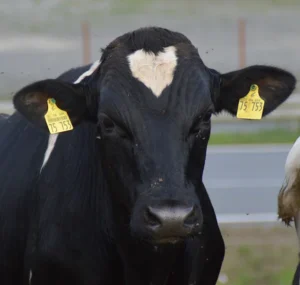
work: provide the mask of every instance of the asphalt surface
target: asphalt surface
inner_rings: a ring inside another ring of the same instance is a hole
[[[204,174],[204,182],[207,189],[220,222],[267,222],[276,221],[277,203],[277,196],[284,178],[284,166],[287,155],[292,145],[286,145],[280,146],[276,145],[256,146],[209,147]]]

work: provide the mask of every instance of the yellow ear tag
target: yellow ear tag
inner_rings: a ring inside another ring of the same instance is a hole
[[[239,102],[237,114],[237,118],[243,119],[247,119],[258,120],[262,118],[262,114],[264,109],[264,101],[259,95],[259,90],[258,85],[255,84],[251,85],[249,93],[244,97],[239,100]]]
[[[72,130],[73,126],[67,113],[67,112],[62,110],[57,107],[55,99],[51,98],[47,100],[48,108],[48,110],[44,117],[49,130],[51,134],[55,134],[63,132]]]

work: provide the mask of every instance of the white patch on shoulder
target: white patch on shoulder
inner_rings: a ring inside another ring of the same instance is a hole
[[[156,97],[159,97],[165,88],[172,83],[175,69],[177,65],[176,48],[173,46],[165,47],[163,52],[159,52],[156,56],[154,53],[144,51],[143,49],[135,51],[135,52],[128,56],[129,66],[133,76],[141,82],[150,89]]]
[[[287,185],[286,189],[290,189],[290,188],[295,180],[300,169],[300,138],[299,136],[290,150],[287,157],[285,165],[285,177]]]
[[[29,274],[29,285],[31,284],[32,275],[32,271],[30,269]]]
[[[48,161],[51,154],[55,146],[56,141],[58,137],[58,134],[50,134],[49,136],[47,148],[45,153],[43,163],[41,168],[40,171],[41,172],[47,162]]]
[[[55,146],[58,136],[58,134],[50,134],[49,137],[48,141],[48,145],[45,153],[43,163],[41,168],[40,171],[41,172],[48,161],[53,150]],[[74,84],[78,84],[79,83],[85,78],[88,76],[90,76],[99,66],[101,62],[99,61],[101,60],[98,60],[94,62],[88,70],[81,75],[79,77],[75,82],[74,80]]]
[[[85,78],[88,76],[89,76],[98,68],[100,64],[100,60],[95,61],[91,66],[90,69],[83,73],[74,83],[75,84],[79,83]]]

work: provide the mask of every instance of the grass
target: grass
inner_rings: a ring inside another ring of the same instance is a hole
[[[225,259],[222,268],[219,280],[218,285],[224,284],[237,285],[287,285],[291,284],[298,260],[297,256],[298,252],[298,246],[295,229],[281,225],[272,227],[260,226],[234,227],[226,226],[220,227],[225,241],[226,249]]]
[[[233,133],[220,133],[212,134],[210,138],[209,145],[220,145],[243,144],[273,144],[290,143],[294,143],[299,136],[300,132],[299,130],[277,129],[272,130],[266,130],[254,132],[240,133],[239,132]]]

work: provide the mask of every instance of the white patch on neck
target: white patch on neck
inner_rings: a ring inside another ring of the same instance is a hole
[[[32,275],[32,271],[30,269],[29,274],[29,285],[31,284]]]
[[[156,55],[150,52],[145,52],[143,49],[135,51],[134,53],[128,56],[129,66],[133,76],[141,82],[150,89],[156,97],[159,97],[165,88],[172,83],[175,69],[177,65],[176,48],[173,46],[165,47],[163,52],[160,52]]]
[[[48,141],[48,145],[45,153],[43,163],[41,168],[40,171],[41,172],[48,161],[52,152],[54,148],[59,134],[50,134],[49,137]],[[90,76],[99,66],[101,62],[99,61],[101,60],[98,60],[94,62],[89,69],[80,76],[79,77],[75,82],[74,80],[74,84],[78,84],[79,83],[85,78],[88,76]]]
[[[56,141],[58,136],[58,134],[50,134],[49,136],[47,148],[45,153],[43,163],[41,168],[40,171],[40,173],[48,161],[53,150],[55,146]]]
[[[292,185],[294,182],[300,169],[300,138],[299,136],[290,150],[287,157],[285,165],[285,177],[287,185],[286,189],[289,190]]]
[[[74,83],[75,84],[80,83],[82,80],[88,76],[89,76],[98,68],[100,64],[100,60],[98,60],[94,62],[89,69],[90,70],[88,70],[81,75]]]

